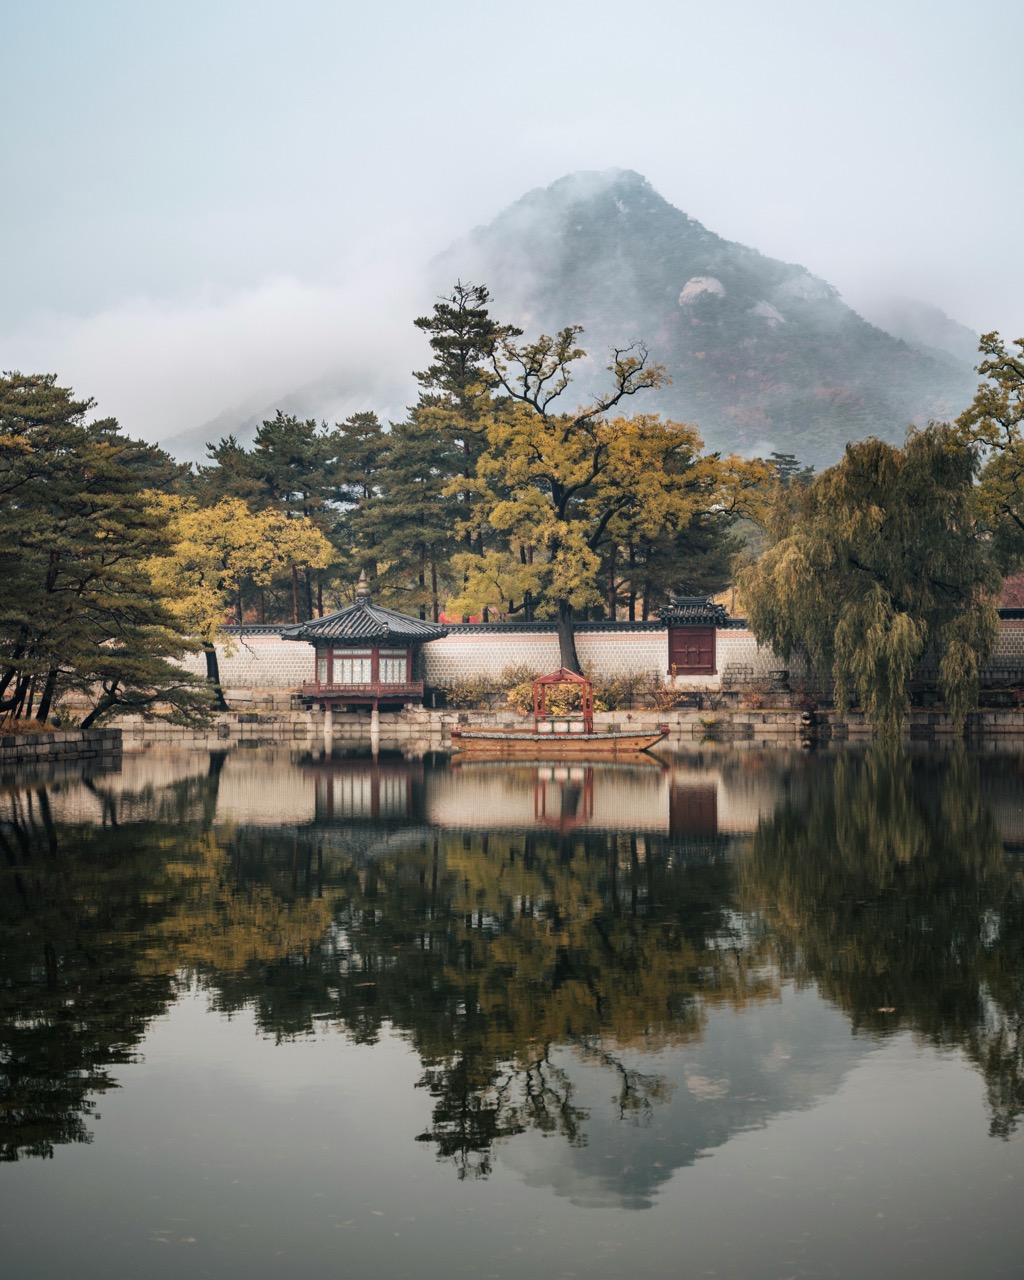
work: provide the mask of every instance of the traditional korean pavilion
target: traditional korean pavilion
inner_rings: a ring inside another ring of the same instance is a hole
[[[389,709],[423,702],[424,682],[419,676],[418,649],[423,644],[448,634],[445,627],[372,604],[369,586],[363,572],[357,585],[355,604],[335,613],[290,627],[282,632],[283,638],[309,642],[315,649],[315,679],[303,683],[302,693],[327,711],[360,706]]]

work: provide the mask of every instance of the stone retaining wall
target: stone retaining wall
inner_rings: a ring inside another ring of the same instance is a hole
[[[39,734],[9,734],[0,736],[0,768],[5,772],[13,767],[28,764],[47,764],[70,761],[94,760],[115,763],[122,755],[122,732],[120,728],[97,728],[99,729],[57,731]]]
[[[871,726],[859,711],[840,718],[833,710],[816,712],[812,726],[805,723],[798,708],[753,709],[705,711],[687,709],[596,712],[595,728],[607,730],[664,730],[666,749],[690,749],[695,743],[719,741],[763,746],[835,741],[866,742],[872,737]],[[129,716],[120,722],[124,732],[124,751],[129,754],[160,746],[205,750],[275,745],[319,753],[324,747],[324,714],[319,711],[287,711],[225,714],[208,730],[192,730]],[[427,750],[450,750],[453,726],[520,727],[526,722],[509,711],[438,711],[416,708],[405,711],[380,713],[380,746],[419,754]],[[1024,711],[994,710],[977,712],[967,719],[967,739],[1024,739]],[[943,711],[914,710],[905,723],[905,736],[912,740],[954,741],[952,718]],[[367,712],[333,713],[332,738],[335,747],[370,745],[370,718]]]

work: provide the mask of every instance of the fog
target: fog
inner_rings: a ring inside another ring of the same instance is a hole
[[[264,0],[184,0],[169,9],[125,0],[38,0],[7,13],[0,53],[0,142],[6,191],[0,215],[5,251],[0,303],[0,368],[52,372],[145,439],[215,438],[278,406],[330,419],[365,407],[394,418],[416,392],[411,371],[426,364],[426,346],[411,319],[429,310],[439,288],[428,263],[474,226],[488,222],[527,191],[579,170],[636,169],[668,200],[719,234],[805,267],[836,285],[850,304],[868,313],[877,294],[917,297],[976,330],[1024,334],[1024,266],[1015,250],[1024,172],[998,134],[1015,120],[1019,94],[1015,53],[1024,30],[1024,9],[1008,0],[869,1],[840,9],[800,0],[727,0],[718,6],[641,0],[627,12],[609,0],[524,1],[514,8],[455,0],[368,7],[328,0],[297,0],[287,8]]]
[[[177,456],[193,461],[203,459],[206,444],[232,433],[246,439],[260,419],[277,409],[334,422],[369,407],[387,421],[400,417],[417,392],[412,370],[426,364],[423,339],[410,320],[431,305],[422,295],[423,271],[418,268],[401,273],[368,267],[333,285],[318,285],[283,276],[237,290],[206,291],[163,298],[132,297],[93,315],[44,314],[35,318],[1,348],[19,355],[4,366],[59,373],[61,382],[95,398],[98,410],[117,417],[127,432],[164,444]]]

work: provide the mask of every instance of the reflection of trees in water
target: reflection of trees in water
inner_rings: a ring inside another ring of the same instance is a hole
[[[978,765],[970,758],[850,756],[790,760],[785,780],[788,798],[759,830],[738,874],[714,837],[673,838],[540,828],[503,834],[392,831],[372,860],[347,851],[342,830],[259,830],[214,824],[221,759],[151,799],[171,823],[129,823],[105,812],[106,828],[55,823],[45,788],[0,795],[0,960],[1,1141],[5,1157],[49,1153],[59,1141],[85,1141],[92,1097],[114,1084],[109,1067],[129,1060],[147,1025],[174,997],[180,977],[199,980],[218,1010],[252,1009],[262,1033],[283,1040],[329,1024],[366,1043],[389,1027],[408,1038],[420,1055],[433,1116],[423,1137],[464,1176],[487,1174],[494,1141],[530,1129],[585,1143],[588,1115],[577,1099],[571,1061],[605,1070],[622,1121],[643,1125],[667,1095],[666,1080],[631,1067],[632,1051],[701,1038],[709,1007],[738,1007],[778,992],[778,968],[818,985],[864,1031],[880,1034],[905,1026],[940,1046],[961,1045],[988,1081],[994,1132],[1011,1133],[1024,1105],[1021,1028],[1024,987],[1024,897],[1020,870],[1011,875],[979,788]],[[987,787],[1013,762],[985,761]]]
[[[192,821],[119,823],[104,805],[102,825],[54,823],[48,789],[10,788],[0,793],[0,1160],[51,1154],[58,1143],[91,1141],[87,1122],[95,1113],[94,1097],[117,1085],[110,1068],[131,1061],[151,1019],[163,1013],[176,996],[181,972],[247,965],[306,953],[327,928],[331,908],[320,899],[306,898],[294,905],[267,885],[238,890],[229,851],[210,832],[219,772],[217,755],[206,774],[177,782],[154,800],[158,807]]]
[[[508,835],[440,834],[406,841],[365,867],[330,865],[327,895],[336,899],[333,929],[305,954],[262,965],[211,977],[221,1009],[252,1007],[263,1030],[276,1037],[299,1034],[327,1020],[362,1040],[373,1040],[385,1024],[409,1035],[425,1064],[421,1085],[433,1096],[433,1122],[424,1136],[465,1175],[487,1173],[492,1142],[531,1127],[582,1142],[586,1115],[574,1104],[572,1079],[551,1061],[554,1048],[572,1046],[580,1058],[612,1072],[621,1116],[640,1124],[667,1095],[666,1082],[623,1065],[620,1048],[642,1044],[649,1048],[700,1036],[709,1004],[742,1004],[778,990],[762,966],[764,947],[757,937],[736,927],[730,865],[706,857],[689,867],[677,844],[659,856],[641,837],[540,831]],[[270,867],[265,833],[243,862]],[[276,864],[278,882],[289,853],[283,841]]]
[[[164,847],[160,837],[133,830],[59,829],[52,823],[46,790],[6,794],[0,802],[0,973],[0,1159],[10,1161],[25,1155],[50,1156],[56,1144],[91,1141],[86,1122],[96,1109],[92,1096],[115,1086],[109,1067],[130,1061],[150,1019],[165,1011],[175,994],[173,974],[147,963],[139,938],[161,916],[167,892]]]
[[[800,979],[810,979],[850,1016],[855,1028],[883,1036],[905,1027],[938,1047],[960,1046],[986,1077],[993,1133],[1005,1136],[1014,1130],[1024,1109],[1024,889],[1019,869],[1012,873],[990,814],[982,803],[978,760],[960,751],[945,756],[872,753],[807,759],[804,783],[755,834],[751,855],[739,867],[743,906],[760,911],[772,932],[784,969]],[[985,760],[987,779],[1013,761]]]
[[[113,1084],[108,1066],[129,1059],[150,1018],[164,1009],[181,979],[199,981],[222,1012],[252,1007],[261,1030],[277,1040],[309,1033],[315,1024],[333,1024],[358,1040],[373,1041],[386,1026],[408,1035],[421,1055],[434,1113],[427,1137],[465,1172],[486,1172],[495,1139],[530,1127],[581,1142],[586,1117],[573,1101],[573,1082],[551,1053],[564,1045],[613,1074],[622,1117],[642,1121],[665,1095],[664,1083],[622,1064],[620,1046],[663,1043],[700,1035],[708,1004],[755,999],[774,989],[759,967],[759,948],[737,933],[730,908],[732,871],[711,855],[689,867],[677,847],[658,851],[641,837],[541,830],[502,836],[434,833],[395,838],[385,855],[369,860],[346,856],[336,841],[326,850],[314,830],[251,831],[213,823],[222,757],[214,756],[208,770],[103,814],[104,827],[54,825],[45,790],[11,799],[3,829],[9,872],[21,891],[2,926],[10,1028],[32,1028],[39,1061],[13,1031],[4,1053],[10,1097],[33,1087],[54,1142],[87,1138],[88,1097]],[[85,1036],[79,1062],[63,1075],[59,1009]],[[43,1150],[29,1135],[27,1107],[7,1111],[14,1151]],[[118,822],[133,806],[168,816],[167,824]]]

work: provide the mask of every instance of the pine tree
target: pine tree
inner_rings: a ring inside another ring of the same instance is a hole
[[[17,717],[46,719],[54,702],[69,688],[88,694],[103,690],[87,723],[117,707],[187,719],[203,715],[209,699],[171,659],[190,648],[165,605],[154,598],[144,564],[165,545],[165,528],[146,496],[147,489],[169,482],[175,465],[155,448],[122,437],[115,420],[85,421],[94,402],[74,399],[70,390],[57,386],[55,375],[28,376],[14,373],[0,377],[0,571],[6,587],[0,611],[0,708]]]

